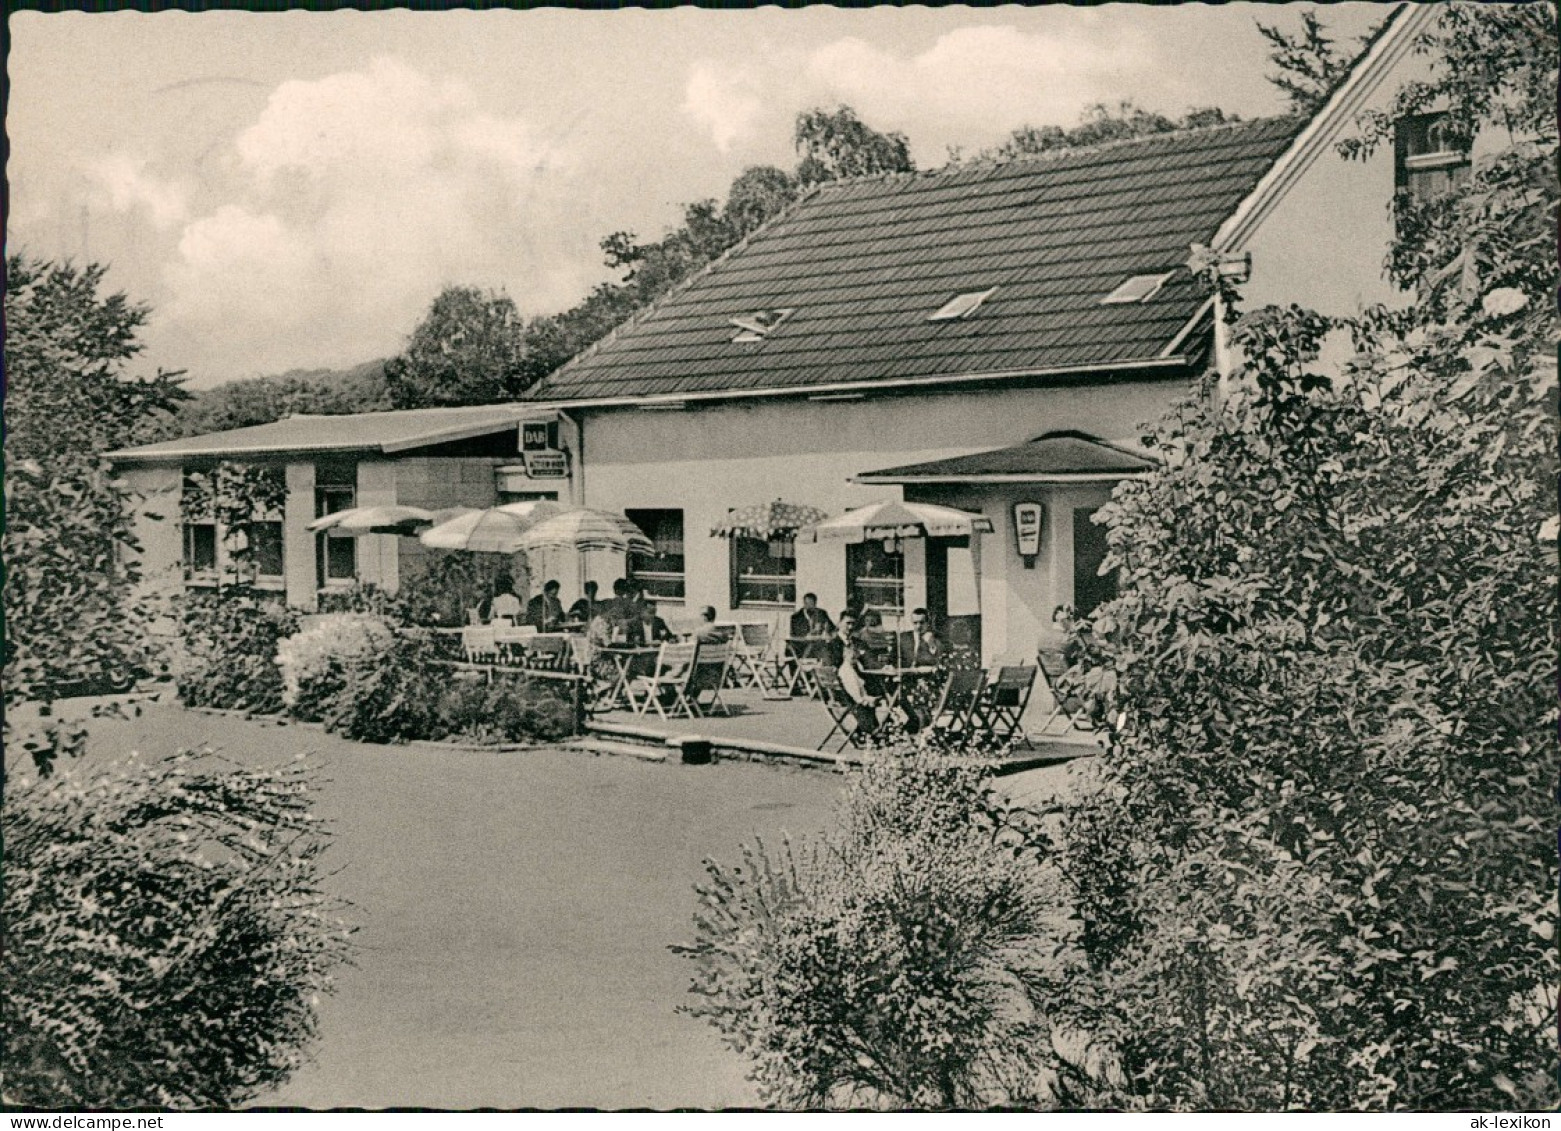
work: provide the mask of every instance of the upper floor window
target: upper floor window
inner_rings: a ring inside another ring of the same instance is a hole
[[[1445,114],[1437,112],[1413,115],[1400,120],[1395,127],[1395,187],[1407,191],[1416,201],[1423,202],[1435,198],[1467,180],[1471,169],[1468,144],[1452,134]]]
[[[684,520],[682,509],[629,509],[624,513],[651,539],[656,551],[652,557],[630,555],[628,570],[630,580],[643,586],[647,596],[654,600],[683,600],[685,595]]]

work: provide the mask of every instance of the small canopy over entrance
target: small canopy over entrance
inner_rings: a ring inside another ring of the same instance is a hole
[[[1071,483],[1108,482],[1146,473],[1158,465],[1152,458],[1082,432],[1060,431],[1045,434],[1026,443],[979,453],[862,473],[854,478],[864,484],[1014,483]]]

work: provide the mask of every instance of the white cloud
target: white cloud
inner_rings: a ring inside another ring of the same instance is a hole
[[[1177,114],[1185,110],[1190,87],[1166,77],[1176,71],[1158,43],[1145,32],[1107,26],[1074,9],[1069,20],[1054,30],[1026,32],[1009,25],[963,27],[947,32],[919,53],[888,49],[848,36],[804,54],[779,52],[740,67],[703,61],[690,72],[684,109],[706,126],[723,151],[738,141],[788,130],[790,116],[812,105],[851,104],[874,128],[906,130],[923,162],[938,162],[949,144],[976,147],[995,143],[1021,124],[1074,124],[1088,105],[1131,98],[1148,108]]]
[[[685,91],[685,99],[682,109],[708,128],[717,147],[724,153],[737,141],[748,137],[763,116],[764,106],[755,84],[753,71],[723,72],[723,68],[708,62],[699,62],[692,67]]]
[[[142,209],[157,229],[167,229],[183,221],[188,215],[187,195],[183,186],[162,180],[147,172],[147,162],[122,152],[109,155],[88,165],[86,172],[89,182],[104,197],[109,208],[118,213],[129,213]]]
[[[574,271],[558,272],[559,261],[580,262],[563,244],[580,196],[575,156],[540,137],[523,119],[489,112],[463,82],[436,80],[393,59],[381,58],[361,70],[281,84],[234,144],[236,189],[223,204],[185,224],[166,278],[169,294],[156,315],[155,335],[202,377],[231,358],[254,358],[253,371],[352,362],[396,351],[442,285],[455,282],[506,288],[525,311],[552,311],[574,303],[592,280],[589,261]]]

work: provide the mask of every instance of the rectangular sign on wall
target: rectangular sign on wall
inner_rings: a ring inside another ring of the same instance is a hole
[[[1027,502],[1015,504],[1013,510],[1015,535],[1018,553],[1027,558],[1038,556],[1042,529],[1042,507],[1040,503]]]
[[[521,423],[521,449],[526,453],[544,451],[555,447],[552,433],[557,424],[546,421],[526,421]]]
[[[554,451],[525,451],[524,456],[528,477],[535,479],[552,478],[566,478],[568,474],[568,459],[563,453]]]

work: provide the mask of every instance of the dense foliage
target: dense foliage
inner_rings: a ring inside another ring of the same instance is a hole
[[[156,669],[158,658],[148,647],[145,626],[154,610],[134,594],[136,542],[127,516],[125,491],[102,459],[104,452],[148,435],[186,396],[171,373],[148,379],[125,378],[122,371],[139,349],[135,338],[148,313],[121,294],[100,295],[105,268],[94,264],[83,268],[10,254],[6,261],[6,506],[4,539],[5,697],[6,706],[119,687]]]
[[[382,410],[391,407],[382,360],[374,360],[343,370],[296,370],[278,375],[244,378],[192,393],[190,400],[180,407],[165,429],[169,437],[197,435],[263,424],[295,415],[332,415]]]
[[[273,595],[239,587],[226,587],[220,590],[189,589],[178,604],[181,651],[175,669],[179,698],[185,705],[273,713],[283,707],[283,683],[276,659],[279,642],[297,632],[298,616]]]
[[[1085,109],[1077,126],[1070,128],[1052,125],[1038,127],[1026,124],[1012,131],[1007,139],[997,147],[978,152],[976,160],[1001,160],[1170,132],[1218,125],[1239,120],[1235,115],[1228,115],[1217,108],[1192,109],[1179,119],[1143,109],[1130,101],[1124,101],[1113,107],[1098,103]]]
[[[6,1054],[5,1101],[27,1108],[229,1108],[282,1081],[298,1065],[315,1030],[315,1001],[331,987],[331,971],[348,956],[349,931],[319,887],[322,833],[309,811],[310,771],[300,762],[279,770],[237,769],[207,753],[82,765],[48,778],[10,777],[1,810],[6,853],[3,989],[0,996]]]
[[[1555,88],[1554,10],[1448,7],[1438,24],[1439,80],[1407,91],[1402,105],[1471,107],[1484,127],[1550,124],[1476,169],[1469,183],[1427,206],[1402,197],[1391,271],[1416,297],[1405,311],[1377,311],[1342,326],[1298,310],[1257,310],[1235,329],[1246,364],[1227,400],[1190,402],[1151,435],[1166,470],[1122,488],[1106,515],[1124,590],[1079,636],[1089,666],[1114,676],[1113,729],[1103,786],[1069,813],[1064,871],[1084,926],[1039,997],[1048,1016],[1066,1019],[1114,1051],[1119,1077],[1077,1075],[1082,1102],[1134,1106],[1460,1109],[1556,1103],[1556,617],[1557,409],[1554,226],[1557,193],[1553,104],[1541,112],[1524,91]],[[1357,353],[1338,373],[1315,362],[1325,334],[1350,332]],[[1495,43],[1524,62],[1498,72],[1519,85],[1480,92]]]
[[[1350,72],[1354,61],[1364,49],[1369,35],[1351,51],[1342,50],[1326,29],[1314,10],[1304,9],[1300,11],[1301,27],[1297,34],[1286,33],[1279,25],[1257,21],[1257,29],[1270,46],[1269,61],[1275,69],[1267,78],[1289,98],[1291,113],[1305,117],[1314,116]]]
[[[283,687],[282,704],[296,717],[310,721],[321,721],[323,712],[340,697],[346,681],[348,669],[359,662],[371,662],[395,646],[395,633],[387,622],[376,616],[360,613],[336,613],[314,617],[298,632],[279,642],[275,654],[275,662],[280,671]]]
[[[772,850],[759,843],[745,847],[740,866],[707,862],[694,945],[676,948],[696,964],[693,992],[701,999],[686,1011],[708,1019],[752,1064],[751,1075],[768,1101],[786,1108],[846,1106],[948,1108],[1034,1102],[1041,1079],[1043,1031],[1023,989],[1045,957],[1035,945],[1056,902],[1028,847],[1036,836],[993,799],[984,776],[966,764],[913,757],[880,761],[863,770],[840,803],[834,830],[818,841]]]
[[[414,330],[404,352],[386,363],[384,371],[392,408],[495,403],[518,398],[534,378],[525,365],[526,345],[525,323],[510,296],[466,286],[450,286],[441,291],[420,324]]]

